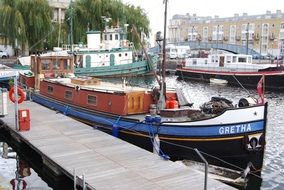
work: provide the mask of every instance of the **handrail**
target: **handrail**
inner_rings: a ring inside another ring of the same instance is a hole
[[[204,190],[207,190],[207,183],[208,169],[208,163],[204,157],[202,155],[197,148],[194,148],[194,150],[203,161],[205,164],[205,173],[204,186]]]

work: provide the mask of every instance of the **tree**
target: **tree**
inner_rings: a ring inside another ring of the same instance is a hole
[[[51,20],[52,10],[49,5],[47,0],[0,0],[0,27],[0,31],[5,37],[13,47],[20,46],[23,48],[27,45],[30,51],[41,50],[43,49],[43,44],[47,37],[51,34],[52,30],[52,25]]]
[[[41,50],[43,50],[43,46],[44,42],[49,35],[53,32],[52,23],[51,19],[52,11],[51,7],[49,5],[47,0],[18,0],[17,7],[17,9],[21,12],[26,28],[26,36],[30,51]]]
[[[5,40],[5,43],[7,46],[8,40],[12,47],[15,47],[19,45],[23,46],[26,40],[26,28],[24,20],[21,13],[17,8],[16,6],[17,0],[0,0],[0,33],[4,36]]]
[[[129,33],[133,25],[137,27],[139,34],[142,30],[147,35],[149,35],[149,21],[146,14],[144,10],[139,7],[137,7],[130,5],[125,5],[119,0],[78,0],[71,5],[66,13],[65,18],[70,27],[70,21],[73,17],[74,24],[73,33],[74,34],[73,38],[75,43],[82,42],[86,42],[86,32],[92,30],[103,31],[106,23],[105,24],[102,18],[103,16],[111,18],[111,20],[108,24],[111,26],[118,26],[123,27],[125,23],[129,24],[128,31]],[[134,42],[137,47],[139,47],[138,39],[135,36],[135,34],[130,33],[127,35],[129,40]]]

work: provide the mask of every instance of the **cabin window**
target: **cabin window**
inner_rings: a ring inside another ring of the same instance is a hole
[[[42,70],[50,70],[49,61],[47,60],[42,60]]]
[[[97,96],[92,95],[88,95],[87,99],[88,97],[87,102],[87,103],[91,105],[97,105]]]
[[[64,98],[65,96],[65,99],[73,100],[72,99],[73,96],[72,91],[70,91],[66,90],[65,93]]]
[[[246,58],[244,57],[239,57],[238,60],[239,63],[246,63]]]
[[[215,61],[215,57],[213,55],[211,58],[211,62],[214,63]]]
[[[195,59],[193,59],[193,65],[196,65],[197,64],[197,60]]]
[[[69,59],[65,59],[64,62],[64,70],[71,70],[71,66],[70,61]]]
[[[252,63],[252,57],[248,57],[248,63]]]
[[[227,58],[227,61],[225,62],[230,63],[232,62],[232,57],[230,56],[225,57]]]
[[[235,56],[233,56],[233,63],[236,63],[237,61],[237,57]]]
[[[206,58],[205,63],[206,66],[208,64],[208,60]]]
[[[52,94],[53,94],[53,87],[51,86],[47,86],[47,93]]]
[[[115,40],[118,40],[118,34],[115,34]]]
[[[60,60],[56,60],[58,59],[54,60],[53,61],[53,69],[55,70],[59,70],[60,68]]]

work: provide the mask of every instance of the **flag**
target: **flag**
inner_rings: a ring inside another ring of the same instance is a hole
[[[262,76],[257,85],[257,92],[259,96],[258,101],[259,104],[264,104],[264,87],[263,89],[264,85],[264,76]]]

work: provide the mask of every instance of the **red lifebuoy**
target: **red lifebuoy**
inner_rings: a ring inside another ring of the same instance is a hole
[[[18,91],[19,97],[18,102],[19,104],[23,102],[25,98],[25,94],[23,90],[22,89],[18,87]],[[14,90],[15,92],[14,87],[12,87],[9,92],[9,99],[14,103],[15,103]]]

